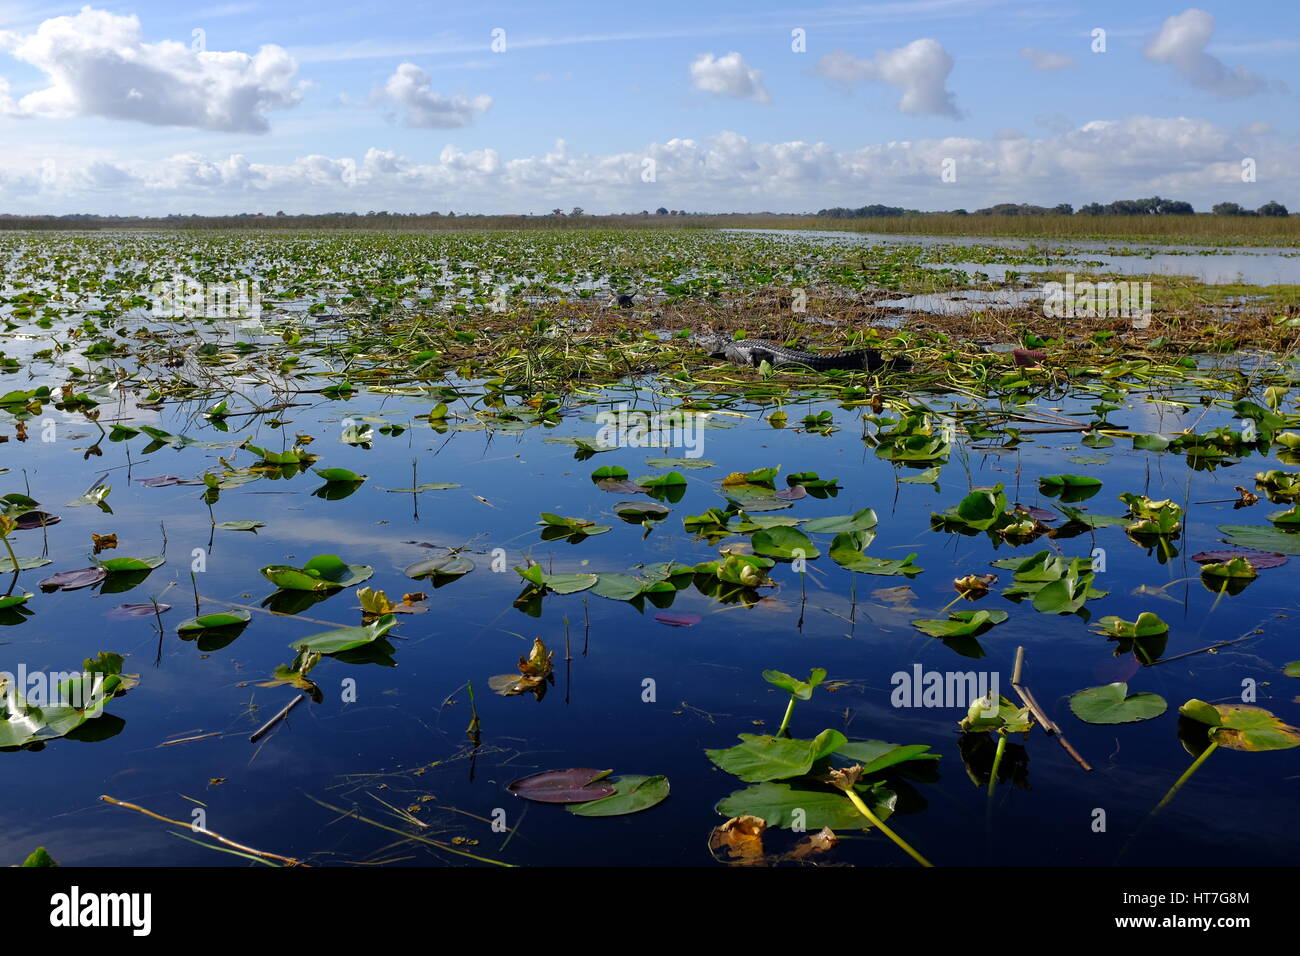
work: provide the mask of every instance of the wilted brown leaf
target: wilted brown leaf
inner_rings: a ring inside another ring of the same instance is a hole
[[[763,834],[768,826],[764,820],[755,816],[746,815],[730,819],[712,830],[709,839],[709,847],[715,859],[733,866],[768,866],[763,844]]]
[[[838,838],[828,826],[816,833],[808,835],[803,839],[785,856],[790,860],[803,860],[834,848],[838,842]]]
[[[98,554],[107,549],[115,549],[118,544],[116,533],[102,535],[91,533],[94,554]]]
[[[992,573],[983,575],[971,574],[953,580],[953,584],[956,591],[968,600],[975,600],[987,594],[990,586],[997,582],[997,575]]]

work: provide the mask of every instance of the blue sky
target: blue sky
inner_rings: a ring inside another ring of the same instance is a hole
[[[446,4],[234,2],[213,4],[113,3],[88,6],[0,2],[0,212],[25,212],[421,211],[538,212],[580,204],[592,213],[653,208],[796,211],[876,202],[920,208],[973,208],[999,201],[1086,202],[1160,193],[1205,206],[1226,199],[1254,206],[1272,198],[1300,208],[1297,123],[1300,76],[1300,6],[1290,2],[1183,3],[932,0],[799,7],[779,2]],[[1255,181],[1242,182],[1242,161],[1251,162]],[[1104,52],[1094,51],[1096,28],[1104,29]]]

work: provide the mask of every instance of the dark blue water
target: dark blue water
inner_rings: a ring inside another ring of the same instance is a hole
[[[25,622],[0,628],[0,669],[71,669],[102,650],[122,653],[141,684],[107,709],[125,722],[119,734],[94,743],[55,739],[41,751],[0,753],[0,862],[17,862],[38,843],[67,865],[249,865],[172,835],[178,828],[97,801],[105,793],[186,822],[201,802],[207,827],[246,844],[324,864],[468,862],[323,808],[313,798],[433,839],[497,860],[523,864],[714,865],[706,845],[718,800],[745,785],[712,766],[702,751],[778,727],[786,700],[759,677],[766,667],[801,675],[824,666],[835,684],[796,707],[791,731],[807,738],[830,726],[855,737],[928,744],[941,755],[935,780],[913,783],[892,825],[937,864],[1114,864],[1146,813],[1192,760],[1177,738],[1177,707],[1188,698],[1240,702],[1244,680],[1258,682],[1258,705],[1300,724],[1295,682],[1280,672],[1296,650],[1294,563],[1265,571],[1240,595],[1217,598],[1201,584],[1191,553],[1221,545],[1217,524],[1266,524],[1269,502],[1239,512],[1220,502],[1273,463],[1259,456],[1215,471],[1193,471],[1175,455],[1080,447],[1075,435],[1047,434],[995,454],[970,441],[944,465],[939,486],[895,483],[906,471],[877,458],[861,439],[860,410],[815,403],[788,406],[790,426],[777,431],[744,405],[734,427],[705,432],[706,470],[685,470],[686,494],[648,535],[611,513],[617,501],[645,496],[604,493],[588,477],[596,466],[621,465],[638,478],[658,449],[624,448],[579,462],[557,436],[593,437],[594,399],[569,402],[557,428],[433,432],[418,416],[432,400],[366,394],[289,409],[279,430],[243,418],[224,435],[194,416],[210,403],[166,406],[161,414],[125,408],[122,417],[208,441],[243,440],[277,450],[306,432],[319,463],[369,475],[345,500],[314,498],[315,474],[223,490],[214,519],[264,521],[258,533],[211,529],[200,487],[142,487],[140,479],[167,474],[194,478],[226,458],[251,465],[250,452],[196,447],[145,452],[146,436],[92,448],[99,429],[58,414],[57,441],[43,443],[33,421],[28,442],[0,444],[0,493],[29,490],[61,523],[12,536],[20,556],[48,552],[54,563],[20,576],[27,591],[49,573],[87,567],[92,532],[118,534],[116,556],[157,554],[165,525],[168,561],[128,593],[36,593]],[[1164,563],[1113,527],[1055,543],[1070,557],[1105,548],[1104,597],[1087,604],[1093,619],[1155,611],[1171,625],[1167,657],[1263,628],[1262,636],[1221,651],[1139,669],[1078,617],[1048,615],[998,596],[1011,572],[975,607],[1007,609],[1011,618],[979,639],[986,656],[973,661],[909,626],[950,604],[955,576],[990,571],[989,561],[1054,546],[1047,539],[1019,548],[930,530],[929,513],[954,504],[973,486],[1004,482],[1011,500],[1047,508],[1036,478],[1066,472],[1099,476],[1105,486],[1087,505],[1097,513],[1122,514],[1121,492],[1172,498],[1188,507],[1178,556]],[[659,561],[709,561],[718,549],[683,532],[682,518],[725,503],[718,484],[729,472],[774,466],[840,478],[838,497],[797,501],[788,513],[807,518],[875,508],[881,520],[869,555],[900,558],[913,551],[925,572],[911,579],[849,573],[824,554],[832,536],[814,535],[823,552],[802,580],[785,564],[771,572],[778,585],[755,607],[721,606],[692,587],[677,593],[671,612],[701,615],[698,626],[676,628],[591,592],[547,596],[536,619],[513,607],[526,557],[556,572],[612,572]],[[205,614],[236,604],[256,608],[274,589],[257,571],[266,564],[299,564],[322,552],[375,568],[370,587],[428,594],[428,613],[400,617],[394,667],[324,660],[311,675],[325,693],[256,745],[247,736],[298,692],[256,686],[293,657],[291,641],[360,619],[350,587],[290,618],[258,611],[237,641],[207,654],[176,636],[175,625],[194,614],[195,586]],[[1251,754],[1220,750],[1126,851],[1124,864],[1280,864],[1294,861],[1300,845],[1293,823],[1300,750]],[[1006,695],[1017,645],[1026,646],[1028,684],[1094,771],[1088,774],[1040,730],[1023,742],[1027,787],[999,786],[990,825],[983,792],[963,771],[956,726],[965,708],[894,708],[890,675],[922,669],[996,672]],[[669,776],[673,796],[648,812],[597,821],[513,798],[504,785],[533,771],[568,766]],[[1075,690],[1128,678],[1129,688],[1163,695],[1170,710],[1147,722],[1106,727],[1081,723],[1065,704]],[[541,701],[490,693],[488,678],[510,672],[536,636],[556,651],[555,684]],[[421,545],[467,548],[478,569],[437,589],[402,574],[408,564],[440,552]],[[1222,423],[1141,401],[1111,418],[1140,432]],[[882,837],[846,834],[833,859],[870,865],[913,865]],[[613,530],[575,545],[539,539],[541,511],[607,523]],[[156,599],[170,604],[161,638],[152,617],[112,620],[112,607]],[[339,442],[341,420],[376,418],[370,450]],[[801,415],[828,407],[840,429],[827,437],[796,430]],[[103,473],[112,516],[89,505],[68,507]],[[482,746],[469,746],[467,681],[474,683]],[[456,482],[462,487],[413,495],[384,491],[424,482]],[[1085,418],[1092,396],[1044,404]],[[427,830],[396,820],[380,801],[415,812]],[[904,609],[873,591],[910,586]],[[378,434],[380,419],[410,426],[398,437]],[[194,549],[204,549],[206,569],[190,577]],[[494,832],[489,822],[500,808],[511,832]],[[505,549],[506,571],[490,569],[494,548]],[[355,681],[355,702],[344,702],[345,680]],[[168,740],[218,734],[167,747]]]

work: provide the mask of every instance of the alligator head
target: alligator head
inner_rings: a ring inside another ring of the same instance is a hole
[[[726,357],[727,346],[734,344],[731,337],[723,334],[709,332],[707,333],[698,333],[692,337],[693,342],[711,357],[718,358]]]

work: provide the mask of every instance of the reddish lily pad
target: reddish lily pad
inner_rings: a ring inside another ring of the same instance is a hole
[[[518,779],[508,785],[507,789],[519,797],[536,802],[570,804],[588,802],[613,795],[617,791],[613,785],[603,781],[613,770],[598,770],[587,768],[570,769],[545,771]]]
[[[1047,356],[1046,352],[1039,350],[1015,349],[1012,354],[1016,365],[1022,367],[1037,367]]]
[[[37,510],[33,510],[18,516],[15,520],[15,527],[20,530],[30,530],[46,526],[51,526],[60,522],[61,517]]]
[[[80,589],[100,583],[107,577],[108,572],[103,567],[93,567],[72,571],[60,572],[40,581],[38,585],[42,591],[48,593],[61,590],[67,591]]]
[[[689,627],[697,625],[703,620],[699,614],[662,612],[655,615],[654,620],[662,624],[674,627]]]
[[[1038,521],[1045,523],[1050,523],[1056,521],[1058,516],[1052,511],[1036,506],[1027,506],[1016,502],[1015,509]]]
[[[124,604],[111,609],[106,616],[116,620],[138,617],[151,617],[158,613],[164,613],[170,610],[172,606],[164,603],[140,603],[136,604]]]
[[[1237,557],[1243,558],[1257,570],[1276,567],[1286,564],[1289,560],[1288,556],[1282,553],[1262,551],[1250,549],[1222,549],[1203,551],[1193,555],[1192,560],[1198,563],[1226,563]]]

